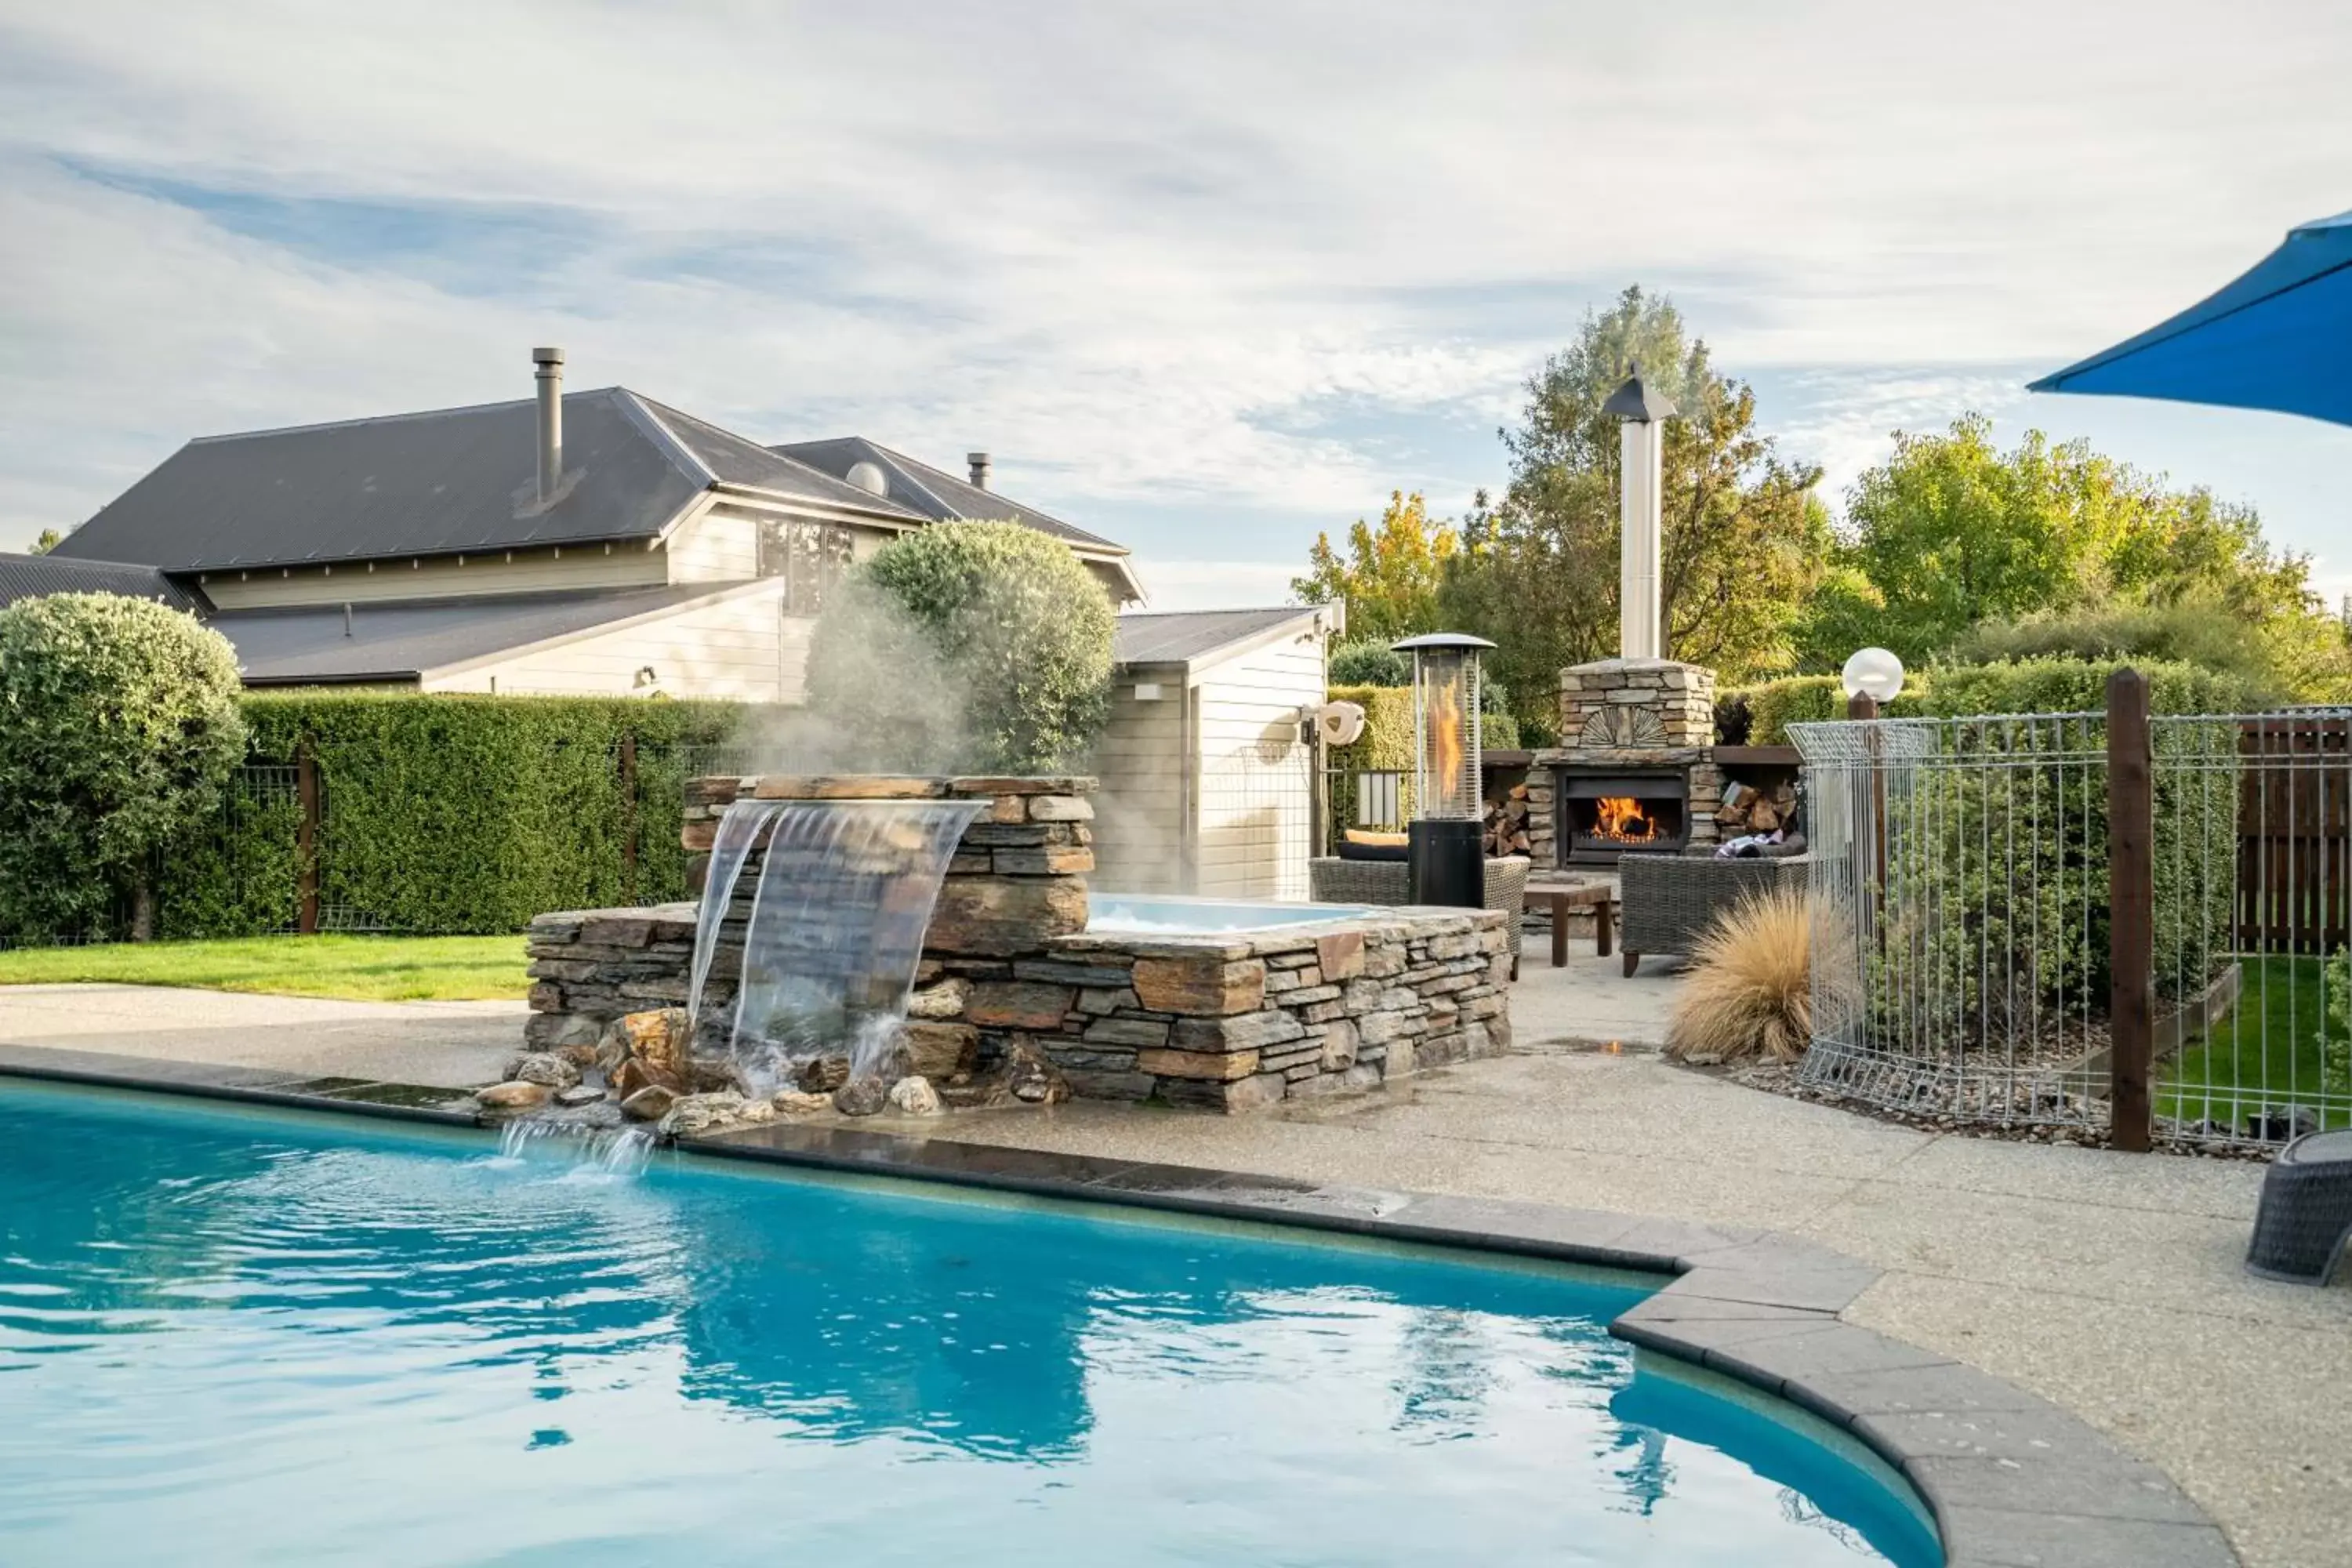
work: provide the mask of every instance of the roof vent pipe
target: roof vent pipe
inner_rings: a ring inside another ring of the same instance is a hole
[[[970,481],[973,487],[984,490],[988,489],[991,468],[991,455],[984,451],[974,451],[968,453]]]
[[[531,352],[535,366],[538,416],[537,501],[543,506],[552,500],[561,478],[562,458],[562,394],[563,351],[559,347],[537,347]]]

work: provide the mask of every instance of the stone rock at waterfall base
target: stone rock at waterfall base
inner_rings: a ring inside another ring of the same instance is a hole
[[[775,1110],[766,1099],[750,1099],[730,1090],[679,1097],[660,1120],[659,1131],[671,1138],[698,1136],[732,1126],[772,1121]]]
[[[497,1084],[477,1090],[474,1098],[484,1109],[499,1110],[518,1110],[532,1109],[544,1104],[551,1096],[551,1089],[543,1083],[517,1079]]]
[[[1006,1089],[1016,1101],[1031,1104],[1053,1104],[1069,1098],[1067,1082],[1031,1047],[1024,1043],[1015,1045],[1008,1049],[1004,1076]]]
[[[844,1115],[860,1117],[877,1114],[888,1102],[889,1086],[878,1078],[863,1078],[850,1080],[841,1085],[833,1097],[834,1108]]]
[[[849,1062],[845,1056],[827,1056],[811,1059],[801,1067],[796,1076],[797,1088],[803,1092],[829,1095],[844,1087],[849,1079]]]
[[[680,1098],[675,1090],[659,1083],[647,1083],[624,1098],[621,1107],[624,1115],[632,1120],[645,1121],[658,1121]]]
[[[684,1008],[667,1007],[634,1013],[614,1019],[599,1045],[599,1058],[610,1072],[623,1060],[635,1059],[674,1074],[683,1072],[688,1056],[688,1014]]]
[[[506,1079],[542,1085],[551,1089],[562,1089],[580,1083],[582,1077],[581,1069],[566,1058],[552,1052],[537,1052],[523,1054],[511,1061],[506,1068]]]
[[[940,1114],[943,1109],[939,1096],[926,1078],[908,1075],[898,1080],[887,1091],[887,1101],[892,1108],[902,1114],[919,1116]]]
[[[554,1096],[556,1103],[570,1109],[603,1102],[606,1098],[606,1090],[602,1087],[582,1083],[576,1083],[557,1090]]]
[[[687,1086],[680,1077],[668,1069],[632,1058],[624,1061],[608,1075],[613,1091],[625,1104],[644,1088],[657,1087],[668,1091],[673,1097],[684,1093]]]
[[[824,1093],[811,1093],[791,1089],[777,1090],[769,1102],[780,1116],[806,1116],[830,1110],[834,1105],[832,1096]]]

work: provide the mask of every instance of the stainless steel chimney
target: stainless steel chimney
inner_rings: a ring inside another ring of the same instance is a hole
[[[976,489],[988,489],[991,468],[991,455],[984,451],[974,451],[968,453],[970,481]]]
[[[537,500],[542,506],[552,500],[562,473],[562,385],[564,353],[560,347],[538,347],[531,351],[535,367],[538,411]]]
[[[1629,376],[1603,405],[1602,412],[1621,421],[1621,658],[1654,658],[1661,657],[1662,465],[1664,421],[1677,415],[1673,402],[1642,382],[1637,363]]]

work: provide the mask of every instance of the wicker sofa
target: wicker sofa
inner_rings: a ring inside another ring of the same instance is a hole
[[[1314,901],[1400,907],[1410,902],[1409,867],[1402,860],[1362,860],[1329,857],[1309,859],[1310,896]],[[1513,978],[1517,977],[1521,943],[1521,920],[1531,861],[1523,857],[1486,859],[1484,908],[1507,913]]]
[[[1803,855],[1777,858],[1625,854],[1617,865],[1622,889],[1619,913],[1623,974],[1633,976],[1643,953],[1687,954],[1719,915],[1748,896],[1786,888],[1805,889],[1810,868]]]

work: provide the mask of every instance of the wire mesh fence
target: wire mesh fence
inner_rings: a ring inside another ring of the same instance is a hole
[[[2153,1095],[2153,1135],[2175,1142],[2259,1146],[2352,1119],[2352,714],[2166,715],[2147,723],[2146,844],[2119,856],[2109,714],[2086,712],[1797,724],[1790,729],[1806,763],[1813,820],[1815,1039],[1802,1073],[1807,1083],[1895,1110],[1971,1126],[2110,1128],[2139,1070]],[[2118,933],[2116,894],[2134,890],[2151,913],[2144,949]],[[2116,999],[2129,994],[2149,1018],[2143,1047],[2137,1026],[2117,1045]]]

